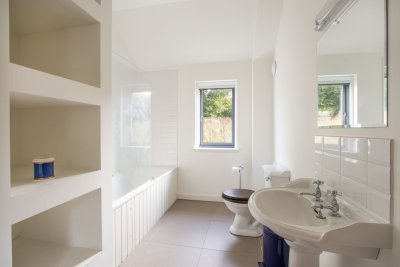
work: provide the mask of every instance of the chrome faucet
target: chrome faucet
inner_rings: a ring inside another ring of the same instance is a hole
[[[312,183],[317,185],[316,189],[314,193],[306,192],[301,192],[300,191],[299,196],[305,195],[309,195],[314,196],[313,200],[317,202],[322,202],[321,198],[322,194],[320,187],[320,185],[323,185],[324,183],[324,182],[320,180],[317,180]]]
[[[322,210],[324,209],[328,209],[330,210],[329,215],[333,217],[341,217],[341,214],[339,214],[339,205],[337,201],[336,196],[341,196],[342,194],[337,192],[337,190],[333,190],[333,191],[328,190],[326,194],[331,196],[331,199],[329,207],[322,204],[320,204],[311,206],[312,209],[317,213],[316,217],[320,219],[326,219],[326,217],[322,214]]]
[[[338,213],[339,211],[339,205],[337,201],[336,196],[342,196],[342,193],[340,193],[336,190],[331,190],[333,191],[328,190],[327,193],[327,195],[331,197],[330,204],[331,205],[324,208],[332,210],[331,211],[329,214],[330,216],[335,217],[340,217],[342,216]]]
[[[323,215],[322,210],[325,207],[321,204],[317,204],[319,205],[314,205],[310,207],[317,213],[316,216],[317,218],[321,219],[325,219],[327,218]]]

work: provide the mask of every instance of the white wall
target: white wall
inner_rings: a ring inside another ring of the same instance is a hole
[[[100,87],[100,47],[99,43],[100,29],[98,24],[89,25],[48,32],[23,35],[13,35],[11,39],[11,47],[10,54],[11,62],[46,72],[92,85]],[[82,60],[83,57],[88,60]]]
[[[253,61],[253,81],[252,104],[252,189],[260,189],[265,187],[262,166],[264,164],[272,164],[274,161],[273,126],[273,77],[271,71],[271,65],[273,60],[272,56],[257,59]]]
[[[282,13],[277,40],[275,56],[277,63],[277,72],[275,77],[274,98],[274,127],[275,149],[275,161],[286,166],[292,171],[294,178],[305,177],[313,177],[313,158],[314,138],[317,122],[317,115],[316,108],[317,104],[316,85],[316,45],[317,37],[313,29],[313,19],[319,8],[314,1],[309,0],[305,1],[287,0],[283,4]]]
[[[146,166],[150,165],[165,166],[177,166],[177,118],[178,106],[177,102],[178,92],[178,72],[174,70],[153,72],[141,72],[136,69],[134,65],[114,54],[113,59],[113,68],[112,72],[113,78],[113,115],[114,171],[123,171],[138,166]],[[120,113],[121,109],[121,90],[127,86],[146,85],[146,90],[151,91],[151,148],[129,147],[121,147],[120,143],[121,131],[120,127],[121,125]]]
[[[252,106],[252,65],[251,61],[242,61],[239,62],[203,64],[184,66],[179,69],[178,114],[179,119],[178,132],[178,197],[180,198],[221,201],[221,192],[227,189],[238,186],[238,178],[231,172],[231,167],[236,165],[241,164],[245,167],[242,179],[242,183],[244,187],[250,187],[251,183],[252,131],[251,104]],[[195,141],[195,81],[224,80],[231,80],[236,78],[238,82],[237,87],[237,143],[240,150],[226,151],[198,150],[194,149]]]
[[[18,166],[31,167],[32,159],[38,157],[55,157],[55,171],[57,175],[57,168],[65,167],[89,171],[101,169],[100,162],[100,108],[95,106],[83,107],[74,107],[70,108],[11,108],[11,115],[12,119],[11,124],[11,165],[14,167]]]
[[[177,119],[178,115],[178,71],[174,70],[165,70],[167,71],[144,72],[139,74],[139,84],[149,84],[152,93],[151,106],[151,165],[158,166],[177,166],[177,127],[178,123]]]
[[[382,250],[377,260],[368,260],[346,257],[330,253],[324,253],[321,257],[321,266],[328,267],[342,267],[346,266],[359,267],[367,267],[400,266],[400,260],[400,212],[399,208],[400,186],[400,160],[398,156],[400,151],[400,122],[396,114],[400,114],[400,93],[397,89],[400,85],[400,78],[398,74],[400,70],[400,61],[395,59],[400,58],[400,35],[398,29],[400,25],[400,17],[396,14],[400,13],[400,2],[395,0],[388,0],[389,12],[389,44],[389,128],[335,129],[317,129],[316,106],[317,106],[316,71],[317,58],[316,53],[316,45],[319,34],[313,31],[313,20],[324,1],[318,4],[312,0],[299,1],[295,0],[285,0],[278,36],[275,56],[278,63],[278,70],[275,80],[274,96],[275,106],[275,149],[276,161],[287,165],[292,170],[294,178],[307,177],[313,177],[313,164],[314,160],[313,151],[313,139],[315,134],[389,138],[393,139],[392,151],[392,198],[393,249],[389,250]]]

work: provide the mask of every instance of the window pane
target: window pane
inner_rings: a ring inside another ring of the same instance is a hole
[[[202,144],[229,144],[233,145],[233,89],[205,89],[201,90],[202,98],[202,114],[203,118],[202,125]]]
[[[129,147],[137,146],[140,147],[147,147],[151,145],[151,133],[151,92],[133,92],[129,90],[125,90],[123,97],[122,122],[122,146]]]
[[[341,126],[343,121],[342,112],[342,98],[343,84],[319,84],[318,87],[318,127],[325,126]]]

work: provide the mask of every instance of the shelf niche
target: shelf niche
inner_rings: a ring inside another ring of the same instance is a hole
[[[60,0],[56,1],[52,0],[10,0],[10,62],[41,71],[97,87],[100,87],[100,23],[79,7],[71,0]]]
[[[77,198],[39,214],[12,225],[12,243],[13,267],[23,267],[28,266],[32,267],[55,266],[62,267],[79,266],[83,266],[94,257],[101,252],[102,248],[101,210],[101,190],[99,189]]]
[[[55,157],[55,179],[101,170],[100,147],[100,107],[98,106],[44,97],[12,92],[10,96],[10,103],[11,169],[11,195],[15,195],[19,191],[45,182],[34,182],[33,177],[33,169],[32,160],[37,157]]]

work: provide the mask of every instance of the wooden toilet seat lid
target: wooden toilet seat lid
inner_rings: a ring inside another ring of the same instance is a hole
[[[254,190],[244,189],[227,189],[229,190],[225,190],[222,194],[222,198],[227,200],[230,201],[238,203],[247,203],[250,197],[254,192]]]

